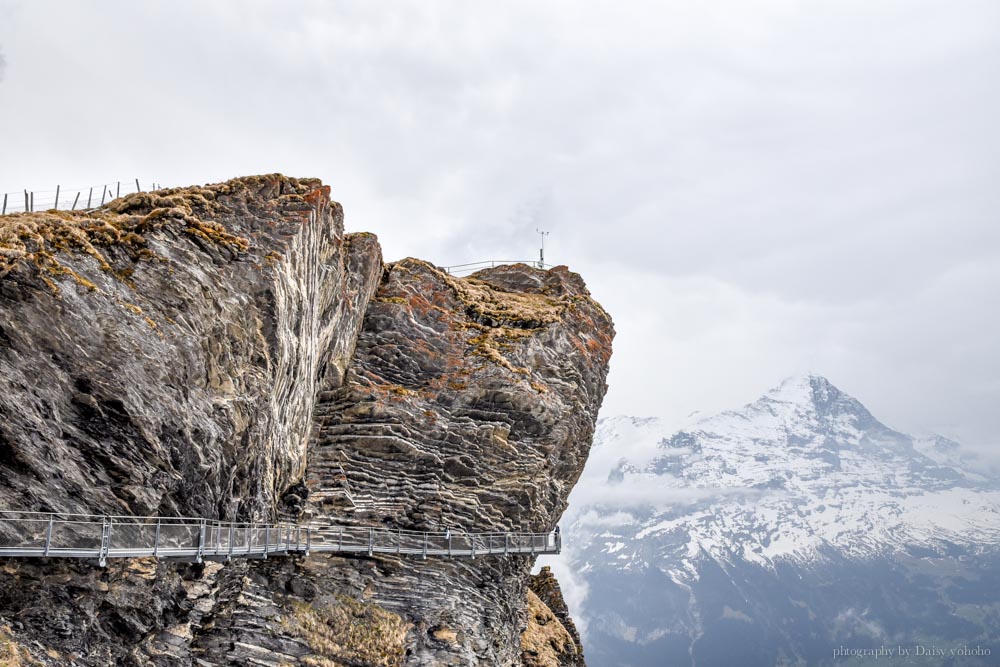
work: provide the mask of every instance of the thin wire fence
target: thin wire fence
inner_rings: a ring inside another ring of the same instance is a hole
[[[107,183],[83,187],[63,187],[58,184],[54,190],[24,190],[12,192],[0,193],[0,215],[27,212],[55,210],[88,211],[98,208],[125,195],[162,189],[163,185],[151,180],[145,181],[137,179]],[[550,269],[554,266],[538,260],[523,260],[487,260],[463,264],[441,267],[448,274],[458,276],[466,276],[485,269],[514,264],[522,264],[541,269]]]
[[[553,268],[552,265],[545,264],[537,260],[486,260],[484,261],[441,267],[440,268],[450,275],[461,276],[468,275],[484,269],[513,264],[525,264],[534,268],[547,269]]]
[[[267,523],[224,522],[192,517],[144,517],[0,511],[0,557],[57,557],[93,560],[104,566],[108,558],[154,557],[197,562],[238,558],[262,558],[319,552],[410,555],[423,557],[472,557],[494,555],[536,555],[561,553],[560,533],[470,533],[462,531],[413,531],[361,526],[342,526],[320,520],[303,523],[285,522]]]
[[[151,180],[136,179],[127,180],[82,187],[63,187],[59,184],[53,190],[24,190],[0,194],[0,215],[22,212],[57,210],[92,210],[124,195],[140,192],[161,189],[162,185]]]

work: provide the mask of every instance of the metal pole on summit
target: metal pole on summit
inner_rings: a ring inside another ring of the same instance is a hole
[[[539,259],[538,268],[544,268],[544,238],[551,232],[540,230],[537,227],[535,232],[541,235],[541,244],[539,253]]]

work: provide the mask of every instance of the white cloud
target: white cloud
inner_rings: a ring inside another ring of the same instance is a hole
[[[1000,188],[1000,136],[993,128],[1000,111],[1000,44],[994,36],[1000,5],[986,0],[805,3],[770,0],[693,5],[689,3],[508,3],[492,6],[413,1],[386,6],[304,1],[292,13],[280,2],[103,3],[99,12],[87,3],[0,2],[0,45],[7,63],[0,93],[0,127],[6,128],[0,190],[48,189],[134,178],[181,184],[277,170],[325,178],[346,208],[349,228],[378,232],[389,258],[419,255],[446,264],[488,258],[534,258],[539,226],[550,230],[547,256],[581,271],[615,318],[619,330],[606,413],[661,414],[673,423],[693,410],[712,411],[749,401],[780,378],[807,369],[832,376],[893,426],[910,431],[939,431],[981,448],[999,445],[1000,355],[993,341],[1000,319],[992,303],[1000,287]]]
[[[470,3],[434,1],[384,3],[268,2],[70,3],[48,0],[0,0],[0,43],[6,63],[0,85],[0,126],[3,130],[0,191],[76,186],[133,178],[180,185],[272,171],[323,178],[346,208],[348,229],[378,232],[389,259],[418,255],[442,264],[537,256],[536,226],[549,230],[547,257],[578,270],[614,317],[618,333],[605,414],[661,415],[667,425],[751,401],[781,378],[807,369],[828,375],[890,425],[904,431],[937,431],[995,454],[1000,451],[1000,355],[996,296],[1000,291],[1000,133],[994,131],[1000,108],[999,4],[990,0],[791,1]],[[655,442],[637,441],[595,453],[574,497],[607,497],[606,473],[622,455],[640,463],[655,454]],[[691,500],[668,487],[637,480],[621,493],[647,493],[665,503]],[[557,570],[572,608],[586,593],[567,566]]]

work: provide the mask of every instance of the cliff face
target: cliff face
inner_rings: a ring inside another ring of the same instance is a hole
[[[0,345],[0,493],[6,508],[51,511],[220,517],[273,516],[276,497],[302,474],[318,376],[331,365],[343,367],[352,350],[366,304],[381,272],[380,250],[372,238],[343,238],[342,211],[318,181],[266,177],[242,179],[204,188],[128,196],[91,215],[60,213],[20,214],[0,219]]]
[[[543,271],[516,264],[458,280],[417,259],[382,266],[377,242],[369,235],[344,236],[341,210],[317,181],[272,177],[240,179],[216,186],[129,196],[92,215],[36,214],[0,218],[0,371],[0,499],[5,508],[134,514],[190,514],[227,519],[270,518],[280,514],[338,523],[439,531],[545,531],[554,527],[586,459],[607,371],[613,328],[578,277],[563,268]],[[0,577],[0,609],[14,640],[44,661],[48,650],[90,665],[110,659],[141,664],[411,664],[522,664],[521,634],[528,625],[530,558],[518,556],[466,560],[314,556],[194,567],[137,560],[98,570],[79,563],[8,560]],[[39,595],[54,602],[45,614],[36,609]]]

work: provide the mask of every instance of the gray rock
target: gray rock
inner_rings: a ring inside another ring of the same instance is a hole
[[[523,265],[500,267],[460,280],[411,258],[383,268],[377,241],[369,234],[343,235],[342,211],[319,182],[274,176],[129,196],[91,214],[39,213],[0,217],[0,504],[9,509],[202,516],[222,519],[329,518],[344,524],[440,531],[548,531],[556,524],[586,459],[605,384],[613,330],[609,316],[591,299],[581,279],[563,266],[546,272]],[[467,559],[355,558],[317,555],[194,567],[150,561],[114,562],[103,571],[83,563],[8,560],[0,565],[0,615],[24,624],[11,635],[23,647],[37,640],[47,650],[30,652],[46,664],[236,665],[249,664],[520,665],[532,557],[516,556]]]

